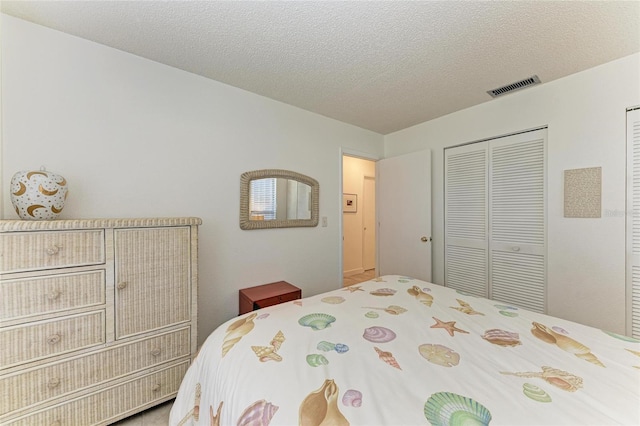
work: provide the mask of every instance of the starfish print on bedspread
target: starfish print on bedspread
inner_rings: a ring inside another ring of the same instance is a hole
[[[455,321],[444,322],[435,317],[431,317],[437,322],[429,328],[441,328],[446,330],[449,334],[449,335],[453,337],[455,331],[462,333],[468,334],[470,333],[466,331],[455,327]]]

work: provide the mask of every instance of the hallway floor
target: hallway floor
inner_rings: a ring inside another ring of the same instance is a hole
[[[371,269],[364,272],[364,273],[353,275],[347,277],[343,277],[343,286],[348,286],[360,283],[375,278],[375,269]]]

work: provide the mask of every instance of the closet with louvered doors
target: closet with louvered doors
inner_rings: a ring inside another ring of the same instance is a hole
[[[628,335],[640,340],[640,107],[627,111],[627,203],[626,226],[626,297],[627,322],[626,330]]]
[[[445,286],[457,289],[463,292],[539,312],[546,311],[546,143],[546,128],[445,149]]]

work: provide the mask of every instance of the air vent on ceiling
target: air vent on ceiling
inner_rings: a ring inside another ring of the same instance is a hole
[[[500,96],[519,90],[541,83],[540,79],[536,74],[528,78],[505,86],[495,89],[486,92],[494,98]]]

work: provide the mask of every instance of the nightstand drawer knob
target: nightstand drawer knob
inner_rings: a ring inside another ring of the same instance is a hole
[[[117,288],[121,290],[127,287],[127,285],[128,285],[126,281],[122,281],[117,284]]]
[[[159,348],[155,348],[150,352],[152,356],[156,357],[160,355],[161,353],[161,349]]]
[[[62,293],[61,291],[56,289],[56,290],[51,291],[47,296],[47,298],[51,301],[53,301],[59,298],[59,297]]]
[[[54,244],[50,247],[48,247],[45,251],[47,255],[52,256],[58,254],[61,247]]]
[[[50,389],[53,389],[59,386],[61,382],[60,378],[56,377],[55,378],[51,378],[47,383],[47,387]]]
[[[161,387],[162,387],[160,383],[157,383],[152,389],[153,392],[156,392],[160,391]]]
[[[48,336],[46,339],[48,344],[50,345],[54,345],[60,342],[61,340],[61,335],[59,334],[55,334]]]

